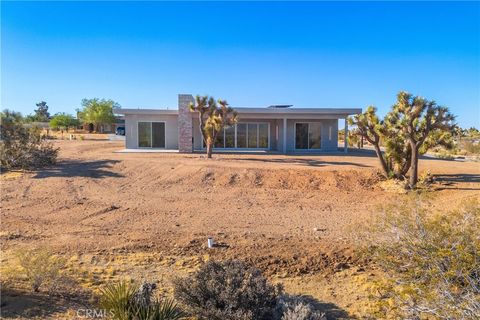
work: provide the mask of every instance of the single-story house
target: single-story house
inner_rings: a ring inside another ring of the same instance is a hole
[[[250,151],[268,151],[284,153],[332,152],[338,150],[338,127],[339,119],[345,119],[345,127],[348,131],[346,118],[351,115],[361,113],[361,108],[296,108],[289,105],[275,105],[267,107],[233,107],[238,113],[238,122],[233,126],[225,129],[219,134],[214,147],[217,150]],[[189,153],[205,149],[199,125],[198,113],[190,111],[189,104],[194,102],[193,96],[189,94],[179,94],[178,99],[178,109],[130,109],[118,108],[113,111],[117,114],[124,115],[125,123],[126,149],[156,149],[177,150],[184,153]],[[346,141],[344,148],[346,153],[347,147]]]

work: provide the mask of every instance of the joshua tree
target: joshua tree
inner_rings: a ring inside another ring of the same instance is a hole
[[[381,137],[382,135],[383,123],[376,114],[377,109],[373,106],[369,106],[365,112],[354,116],[353,118],[349,118],[348,121],[350,125],[356,125],[358,134],[365,138],[374,148],[382,169],[387,176],[391,173],[391,167],[386,159],[382,153],[380,146]]]
[[[214,97],[202,96],[196,95],[195,102],[190,104],[190,110],[193,112],[198,112],[200,130],[202,134],[202,137],[207,149],[207,157],[212,158],[213,146],[219,132],[225,128],[234,125],[237,121],[237,112],[232,108],[228,104],[225,100],[221,100],[215,101]]]
[[[420,97],[415,97],[405,92],[400,92],[397,96],[397,102],[386,116],[384,120],[380,120],[376,114],[376,108],[371,106],[363,113],[349,119],[349,124],[357,126],[357,132],[373,145],[380,162],[382,169],[387,177],[403,178],[410,170],[410,187],[415,189],[418,179],[418,157],[432,147],[440,145],[451,148],[453,143],[452,134],[455,125],[453,124],[454,116],[450,114],[447,108],[439,106],[434,102]],[[385,153],[381,152],[381,146],[385,146]]]
[[[393,107],[392,111],[386,116],[386,125],[400,134],[408,145],[411,151],[410,168],[410,187],[414,189],[418,180],[418,159],[420,154],[426,152],[429,147],[440,144],[445,144],[454,131],[455,126],[454,122],[455,118],[449,111],[447,107],[437,105],[435,101],[429,101],[421,97],[402,91],[397,96],[397,102]]]

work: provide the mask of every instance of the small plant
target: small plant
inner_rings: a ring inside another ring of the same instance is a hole
[[[27,251],[21,251],[16,254],[22,271],[34,292],[38,292],[42,286],[47,285],[51,288],[55,287],[61,278],[61,271],[65,265],[65,259],[56,256],[43,247],[42,249]]]
[[[312,303],[305,298],[301,296],[297,296],[283,295],[278,299],[277,306],[277,318],[283,320],[327,320],[325,314],[318,311],[313,307]]]
[[[278,295],[282,292],[281,287],[271,285],[258,269],[251,267],[240,261],[230,260],[223,262],[209,261],[201,267],[199,271],[184,279],[175,279],[174,284],[174,292],[176,299],[184,305],[195,315],[202,319],[217,320],[265,320],[273,318]]]
[[[444,150],[436,154],[436,157],[443,160],[454,160],[455,158],[455,156],[450,152]]]
[[[129,310],[131,310],[132,306],[133,297],[137,291],[138,287],[130,283],[125,281],[121,281],[121,282],[113,284],[108,285],[100,291],[100,304],[102,308],[109,311],[113,315],[115,319],[124,320],[129,319]]]
[[[118,283],[108,285],[100,291],[100,306],[109,312],[113,319],[122,320],[175,320],[183,318],[183,313],[178,307],[174,301],[169,299],[152,301],[151,296],[156,286],[151,284],[144,284],[140,287],[132,283],[126,281],[122,281]]]
[[[476,143],[476,144],[472,141],[465,141],[463,146],[465,150],[469,153],[474,154],[480,154],[480,143]]]

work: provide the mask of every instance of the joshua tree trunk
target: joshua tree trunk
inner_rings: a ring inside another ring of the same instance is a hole
[[[418,149],[415,142],[411,141],[411,150],[412,148],[411,157],[411,164],[410,171],[411,169],[410,178],[410,188],[414,189],[415,188],[418,181]]]
[[[213,144],[212,142],[207,142],[207,158],[212,158]]]
[[[389,168],[385,160],[378,144],[374,143],[374,147],[376,152],[377,157],[379,160],[382,168],[387,178],[389,175]]]

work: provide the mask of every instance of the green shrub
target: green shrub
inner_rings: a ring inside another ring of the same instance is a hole
[[[47,286],[51,289],[55,288],[60,280],[62,280],[61,271],[65,266],[66,260],[57,256],[56,256],[48,250],[44,248],[33,250],[23,250],[16,253],[21,271],[30,285],[34,292],[38,292],[42,286]]]
[[[264,320],[273,319],[278,295],[282,292],[281,287],[271,285],[258,269],[251,267],[240,261],[230,260],[223,262],[210,261],[203,265],[200,270],[188,277],[174,280],[174,292],[176,299],[188,308],[192,314],[203,319],[216,320]]]
[[[418,201],[398,204],[387,209],[374,225],[369,236],[374,239],[368,251],[370,258],[388,275],[378,285],[376,294],[371,297],[377,301],[378,313],[374,316],[383,318],[387,314],[395,314],[397,318],[420,319],[473,319],[480,315],[480,207],[478,202],[467,203],[460,209],[451,212],[433,213],[425,210]]]
[[[443,151],[440,152],[436,154],[436,157],[440,159],[447,160],[454,160],[455,158],[455,157],[451,152],[443,150]]]
[[[148,284],[144,284],[140,287],[129,282],[121,281],[121,282],[107,285],[105,288],[101,289],[100,296],[100,306],[111,315],[113,319],[122,320],[176,320],[183,317],[183,312],[179,309],[174,301],[169,299],[152,301],[151,296],[156,286]]]

